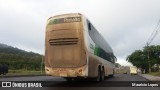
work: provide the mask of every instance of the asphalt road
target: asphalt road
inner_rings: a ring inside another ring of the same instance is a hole
[[[11,88],[0,88],[0,90],[73,90],[71,89],[76,90],[160,90],[160,88],[158,87],[128,87],[127,85],[128,85],[132,84],[129,82],[141,81],[145,81],[146,84],[147,82],[147,80],[142,77],[138,75],[119,74],[118,74],[111,78],[106,78],[106,80],[102,82],[97,83],[97,82],[90,81],[90,78],[89,80],[75,81],[71,82],[67,82],[65,79],[56,77],[48,76],[40,76],[18,77],[1,78],[0,77],[0,81],[22,81],[26,82],[29,81],[33,81],[38,82],[43,81],[42,85],[43,84],[45,84],[46,87],[38,88],[21,88],[17,87]],[[123,85],[126,84],[126,85],[127,86]],[[113,86],[113,87],[110,86],[114,85]],[[115,86],[117,87],[114,87]]]

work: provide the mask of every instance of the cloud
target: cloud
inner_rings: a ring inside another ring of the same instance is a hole
[[[128,62],[123,58],[117,58],[117,63],[121,64],[119,65],[128,66],[134,66],[132,64]]]
[[[40,0],[36,1],[30,0],[0,0],[0,13],[1,11],[0,18],[0,33],[1,31],[0,39],[1,43],[5,43],[12,46],[19,47],[28,51],[33,51],[44,54],[44,44],[45,32],[46,22],[49,17],[60,14],[78,12],[86,15],[97,29],[109,43],[113,49],[116,56],[122,59],[119,61],[124,61],[126,57],[130,54],[135,50],[143,48],[154,28],[160,17],[160,9],[159,0],[152,0],[148,1],[144,0],[106,0],[89,0],[85,1],[79,0],[51,0],[53,1],[47,0]],[[160,44],[159,37],[160,39],[160,34],[155,39],[151,44]]]

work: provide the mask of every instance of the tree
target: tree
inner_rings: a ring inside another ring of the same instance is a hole
[[[115,63],[115,67],[118,68],[121,66],[119,63]]]
[[[145,46],[143,50],[138,50],[134,51],[131,55],[128,56],[126,60],[131,63],[135,66],[142,69],[143,71],[144,69],[147,73],[149,71],[148,68],[149,68],[148,57],[148,51],[149,49],[150,64],[152,68],[155,64],[158,64],[159,66],[160,62],[160,47],[158,44],[157,46],[153,45],[152,46],[146,47]]]

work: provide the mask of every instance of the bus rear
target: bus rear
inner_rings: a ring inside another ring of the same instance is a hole
[[[48,19],[47,25],[46,28],[45,48],[45,71],[47,75],[57,76],[60,77],[72,77],[83,76],[87,76],[86,57],[85,51],[84,48],[83,28],[83,25],[82,20],[83,22],[82,15],[80,14],[65,14],[63,15],[55,16]]]
[[[137,73],[137,67],[135,66],[131,66],[130,69],[130,73],[131,75],[134,74],[136,75]]]

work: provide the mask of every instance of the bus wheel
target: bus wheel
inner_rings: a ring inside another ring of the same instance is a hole
[[[105,80],[105,73],[104,68],[102,68],[101,77],[101,81]]]
[[[98,82],[101,81],[101,71],[102,70],[98,69],[98,74],[96,78],[97,83]]]

